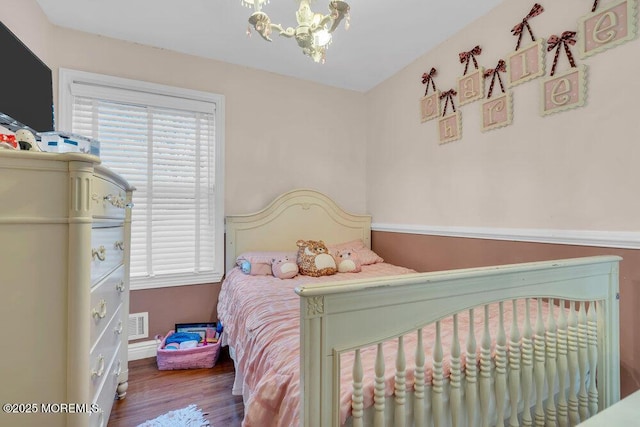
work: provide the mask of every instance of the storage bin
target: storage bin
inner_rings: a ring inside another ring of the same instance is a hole
[[[157,354],[157,364],[159,370],[197,369],[198,368],[212,368],[217,361],[219,355],[221,344],[221,340],[198,347],[188,349],[168,350],[164,349],[167,338],[175,332],[172,329],[161,341],[158,347]],[[161,337],[155,337],[158,339]]]
[[[77,152],[81,153],[92,154],[99,157],[100,153],[100,141],[72,133],[53,131],[49,132],[43,132],[39,133],[40,139],[39,148],[43,151],[60,153],[71,152]]]

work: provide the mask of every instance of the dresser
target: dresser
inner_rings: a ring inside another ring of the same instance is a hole
[[[0,310],[0,377],[4,381],[0,391],[0,402],[5,405],[0,413],[0,425],[31,426],[106,426],[114,399],[125,397],[128,385],[127,350],[127,325],[129,309],[129,254],[132,188],[123,178],[101,165],[98,157],[76,153],[56,154],[0,150]]]

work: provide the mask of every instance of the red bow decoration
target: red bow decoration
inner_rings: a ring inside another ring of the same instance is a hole
[[[459,53],[460,63],[466,63],[464,73],[465,76],[468,70],[469,62],[470,57],[473,61],[476,70],[477,68],[478,70],[478,65],[474,55],[480,55],[482,51],[482,50],[479,46],[475,46],[471,51]]]
[[[532,8],[528,14],[524,17],[522,21],[512,28],[511,32],[514,36],[517,35],[518,39],[515,51],[519,49],[522,38],[523,33],[525,28],[527,29],[531,37],[532,41],[535,41],[535,38],[533,34],[530,26],[528,20],[542,13],[544,9],[540,4],[536,3]]]
[[[553,35],[549,37],[548,41],[547,51],[551,51],[555,48],[557,48],[554,58],[552,69],[550,75],[552,76],[554,75],[561,47],[563,46],[570,64],[572,68],[576,66],[572,55],[568,45],[576,45],[576,38],[575,40],[576,32],[574,31],[564,31],[560,37]]]
[[[496,77],[497,76],[501,89],[502,93],[506,92],[505,91],[503,83],[499,74],[499,72],[506,72],[506,64],[504,60],[500,59],[497,64],[495,69],[487,69],[484,74],[484,78],[492,77],[490,85],[488,94],[488,98],[491,98],[494,85]]]
[[[451,105],[454,113],[456,111],[454,103],[453,96],[457,95],[457,91],[455,89],[451,89],[445,92],[444,92],[440,95],[440,99],[446,98],[445,105],[443,111],[443,118],[446,114],[446,113],[449,101],[451,101]]]
[[[429,82],[433,88],[434,93],[436,90],[435,84],[433,78],[436,75],[437,71],[435,68],[431,68],[430,72],[427,74],[428,73],[423,73],[422,78],[422,84],[427,84],[425,94],[425,97],[428,94]]]

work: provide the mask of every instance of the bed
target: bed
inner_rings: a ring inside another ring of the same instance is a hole
[[[236,367],[235,394],[242,394],[245,402],[245,426],[427,425],[432,426],[547,425],[574,426],[619,400],[618,256],[605,256],[424,273],[377,261],[362,267],[361,273],[344,273],[318,278],[299,276],[285,281],[272,276],[251,276],[242,272],[235,261],[245,253],[295,252],[297,239],[322,239],[328,247],[358,240],[369,251],[371,220],[369,216],[348,214],[323,193],[303,189],[286,192],[258,213],[226,217],[226,270],[218,305],[219,318],[224,327],[223,344],[228,345]]]

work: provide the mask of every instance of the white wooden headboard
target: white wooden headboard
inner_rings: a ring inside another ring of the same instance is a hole
[[[315,190],[298,189],[282,194],[261,211],[251,214],[226,216],[226,272],[233,268],[238,254],[249,251],[297,251],[296,241],[300,239],[309,240],[322,240],[327,244],[335,244],[359,238],[370,248],[371,217],[367,215],[356,215],[346,212],[327,196]]]

